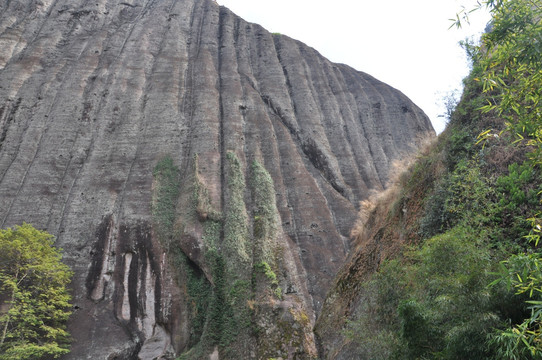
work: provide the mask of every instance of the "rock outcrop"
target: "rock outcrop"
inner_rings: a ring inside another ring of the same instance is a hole
[[[211,0],[8,0],[0,3],[0,224],[5,227],[28,222],[55,235],[65,254],[64,258],[75,274],[73,283],[74,311],[69,326],[73,338],[72,351],[66,359],[142,359],[171,358],[185,352],[191,358],[264,358],[311,358],[317,356],[312,328],[332,279],[344,262],[350,247],[349,231],[355,220],[359,201],[385,187],[391,162],[416,149],[421,138],[434,133],[427,117],[403,94],[366,74],[344,65],[331,63],[313,49],[285,36],[272,34],[256,24],[248,23]]]

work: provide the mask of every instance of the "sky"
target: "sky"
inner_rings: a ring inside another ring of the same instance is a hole
[[[451,21],[462,8],[473,9],[477,0],[275,0],[271,1],[251,0],[216,0],[219,4],[225,6],[247,21],[257,23],[271,32],[285,34],[314,48],[324,56],[334,62],[342,63],[369,74],[403,92],[429,116],[438,134],[444,129],[446,108],[443,99],[448,95],[462,90],[462,79],[470,72],[464,50],[459,46],[459,41],[469,38],[478,39],[490,18],[486,11],[478,11],[470,15],[470,24],[465,24],[459,31],[455,27],[450,30]]]

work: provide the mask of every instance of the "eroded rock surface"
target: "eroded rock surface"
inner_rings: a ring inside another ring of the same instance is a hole
[[[350,248],[349,231],[356,217],[358,202],[368,196],[369,191],[384,189],[392,161],[415,150],[420,139],[434,132],[426,115],[399,91],[345,65],[331,63],[313,49],[285,36],[273,35],[258,25],[248,23],[211,0],[40,0],[9,0],[0,2],[0,224],[5,228],[25,221],[54,234],[75,274],[73,283],[74,311],[69,327],[74,340],[68,359],[131,359],[170,358],[196,347],[206,336],[194,332],[194,304],[187,292],[186,270],[180,269],[170,249],[180,247],[187,258],[188,267],[217,292],[209,255],[212,248],[227,256],[224,265],[230,279],[247,281],[252,287],[251,320],[269,332],[242,332],[233,343],[242,358],[271,357],[314,358],[316,350],[311,329],[333,277],[344,262]],[[178,170],[178,198],[175,204],[175,224],[164,243],[153,212],[157,183],[152,171],[163,158],[170,157]],[[279,342],[286,326],[291,328],[290,343],[275,346],[258,340],[262,335]],[[264,262],[269,262],[278,280],[253,270]],[[207,357],[228,357],[217,346],[202,348]],[[260,208],[258,191],[268,194],[266,208]],[[264,185],[251,183],[260,170],[261,165]],[[214,228],[217,239],[211,244],[207,233]],[[265,191],[265,176],[269,176],[272,191]]]

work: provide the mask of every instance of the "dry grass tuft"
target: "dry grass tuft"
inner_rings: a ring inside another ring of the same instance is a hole
[[[428,155],[434,148],[436,139],[433,134],[428,134],[417,139],[416,144],[419,149],[416,153],[405,156],[403,158],[394,160],[389,173],[389,179],[386,185],[386,189],[381,191],[373,190],[370,192],[368,198],[361,201],[359,205],[358,217],[350,233],[351,238],[357,238],[363,234],[365,230],[370,218],[375,216],[378,212],[383,217],[388,212],[397,199],[404,184],[406,179],[410,178],[412,166],[422,157]]]

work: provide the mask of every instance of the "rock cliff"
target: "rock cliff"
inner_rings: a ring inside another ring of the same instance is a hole
[[[332,279],[344,262],[351,245],[349,236],[360,200],[385,187],[391,162],[416,149],[421,138],[434,133],[427,117],[405,95],[370,76],[341,64],[331,63],[313,49],[285,36],[272,34],[256,24],[248,23],[211,0],[8,0],[0,3],[0,222],[3,227],[28,222],[55,235],[65,253],[64,260],[76,272],[72,286],[74,310],[69,326],[74,341],[69,359],[141,359],[172,358],[186,352],[187,358],[312,358],[318,356],[312,328]]]

